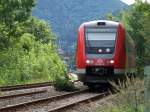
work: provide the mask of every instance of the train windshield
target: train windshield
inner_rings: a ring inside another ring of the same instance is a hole
[[[97,56],[99,58],[106,57],[108,58],[113,56],[115,45],[116,35],[117,29],[115,28],[87,28],[86,31],[86,52],[88,55],[93,57],[94,55],[94,57]]]

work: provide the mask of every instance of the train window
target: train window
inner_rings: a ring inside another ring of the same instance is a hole
[[[116,33],[117,29],[115,28],[87,28],[86,31],[86,53],[89,54],[100,54],[102,57],[102,53],[103,55],[106,54],[113,54],[114,52],[115,41],[116,37]]]
[[[117,33],[87,33],[87,38],[85,39],[90,40],[115,40],[116,34]]]

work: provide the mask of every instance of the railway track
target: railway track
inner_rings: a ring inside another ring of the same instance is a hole
[[[60,112],[64,110],[72,107],[81,103],[85,103],[100,99],[101,98],[102,98],[110,93],[106,92],[104,93],[98,94],[94,94],[86,98],[73,102],[65,104],[55,108],[49,110],[46,112]]]
[[[37,90],[39,91],[27,92],[26,92],[18,94],[8,95],[0,96],[0,100],[4,100],[12,98],[21,97],[32,95],[37,94],[44,93],[48,91],[46,90]]]
[[[30,84],[20,85],[12,86],[8,86],[0,87],[0,91],[6,91],[17,90],[26,89],[35,88],[42,87],[49,86],[53,84],[52,82],[45,82],[43,83]]]
[[[96,99],[104,97],[106,95],[108,95],[108,93],[92,93],[88,92],[88,89],[86,89],[78,91],[65,94],[51,97],[35,100],[27,102],[15,104],[14,105],[10,105],[3,107],[0,108],[0,112],[14,112],[19,111],[23,112],[25,110],[30,111],[28,110],[32,111],[41,112],[41,111],[52,112],[62,111],[63,110],[73,106],[77,104],[87,102],[92,100],[96,100]],[[53,105],[54,104],[56,105]]]

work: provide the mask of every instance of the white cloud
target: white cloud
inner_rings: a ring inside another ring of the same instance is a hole
[[[129,4],[129,5],[134,3],[134,0],[120,0],[122,1],[128,4]]]
[[[134,3],[136,1],[134,0],[120,0],[130,5]],[[147,0],[149,2],[150,4],[150,0]],[[144,1],[146,0],[144,0],[142,0]]]

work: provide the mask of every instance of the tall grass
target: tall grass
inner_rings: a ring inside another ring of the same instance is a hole
[[[114,84],[116,83],[111,83],[117,92],[116,97],[117,95],[116,99],[109,104],[109,101],[107,104],[109,105],[106,105],[98,109],[98,112],[144,112],[144,81],[139,79],[134,79],[130,80],[128,77],[127,79],[125,82],[121,83],[120,81],[118,85]]]

